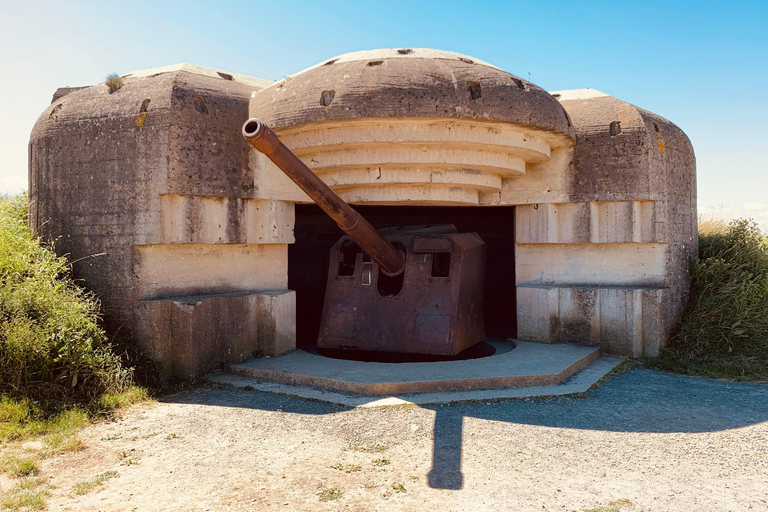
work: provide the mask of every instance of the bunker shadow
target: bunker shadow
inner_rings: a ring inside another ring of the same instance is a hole
[[[462,487],[461,455],[464,417],[470,417],[495,421],[535,425],[544,427],[641,433],[701,433],[735,429],[768,421],[768,384],[726,382],[671,374],[644,369],[634,369],[579,397],[553,397],[479,402],[450,405],[428,405],[424,407],[435,411],[433,465],[429,475],[430,487],[456,490]]]
[[[448,405],[425,405],[421,408],[434,411],[432,467],[427,477],[431,488],[458,490],[463,487],[464,479],[461,468],[462,446],[464,442],[485,442],[484,440],[464,439],[463,422],[465,417],[554,428],[641,433],[705,433],[740,428],[768,421],[768,384],[725,382],[636,368],[607,382],[583,395],[576,397],[551,397],[505,400],[484,400]],[[322,415],[348,410],[349,407],[267,393],[208,393],[205,389],[164,397],[161,401],[232,407],[239,407],[299,414]]]

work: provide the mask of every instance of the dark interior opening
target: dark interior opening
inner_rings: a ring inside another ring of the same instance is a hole
[[[334,349],[305,349],[327,358],[368,362],[389,363],[433,362],[442,361],[460,361],[490,357],[498,352],[503,353],[516,347],[512,344],[492,344],[484,341],[470,347],[453,356],[447,356],[393,352],[380,352],[356,350]]]
[[[354,205],[356,209],[376,228],[395,226],[439,224],[454,224],[460,232],[476,232],[486,243],[485,300],[486,334],[488,338],[515,338],[517,334],[514,239],[514,207],[435,207]],[[297,348],[313,349],[316,344],[322,312],[329,262],[330,249],[344,232],[315,204],[296,204],[295,241],[288,249],[288,288],[296,291],[297,309]],[[445,268],[446,262],[437,260],[435,270],[438,274]],[[348,260],[345,254],[344,263],[339,262],[340,272]]]

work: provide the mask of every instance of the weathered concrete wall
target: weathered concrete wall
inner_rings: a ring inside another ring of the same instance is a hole
[[[75,274],[100,295],[110,327],[136,339],[150,356],[164,364],[167,376],[204,375],[213,365],[243,360],[256,350],[275,355],[291,349],[295,340],[294,295],[287,290],[287,244],[293,242],[293,203],[256,198],[249,146],[238,136],[252,94],[271,82],[185,65],[127,74],[124,86],[111,94],[104,84],[59,94],[37,122],[30,140],[30,225],[45,237],[55,239],[58,252],[75,258]]]
[[[551,193],[553,197],[540,196],[536,204],[517,207],[517,263],[519,336],[524,339],[549,340],[602,344],[607,351],[623,355],[654,356],[665,343],[685,304],[688,284],[686,272],[689,260],[697,252],[695,160],[690,142],[683,132],[667,120],[597,91],[579,90],[555,93],[568,112],[577,134],[570,162],[560,171],[564,180]]]

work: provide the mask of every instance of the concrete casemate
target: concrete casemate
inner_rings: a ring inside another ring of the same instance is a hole
[[[516,323],[517,339],[601,346],[605,352],[627,356],[655,355],[668,338],[686,303],[688,261],[697,251],[695,161],[690,141],[678,127],[661,117],[592,89],[549,93],[525,80],[469,56],[427,49],[385,49],[336,56],[276,83],[185,64],[123,75],[124,85],[112,93],[105,84],[59,91],[36,124],[30,139],[30,225],[46,239],[55,240],[58,252],[72,255],[75,275],[100,296],[109,328],[131,337],[172,376],[202,375],[219,364],[241,362],[253,354],[280,355],[296,347],[296,297],[289,287],[289,248],[294,242],[295,204],[308,203],[309,198],[264,156],[249,147],[239,132],[248,116],[262,118],[293,151],[346,201],[358,205],[485,208],[514,207],[514,247],[507,256],[515,286],[506,296]]]

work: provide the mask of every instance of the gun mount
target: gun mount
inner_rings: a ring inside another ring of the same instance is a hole
[[[483,299],[485,244],[476,233],[458,233],[454,225],[400,227],[383,229],[381,234],[355,210],[345,202],[280,141],[276,134],[260,120],[251,118],[243,125],[242,134],[254,148],[266,155],[336,222],[345,234],[332,248],[322,317],[317,346],[321,348],[399,352],[441,355],[454,355],[485,339]]]

